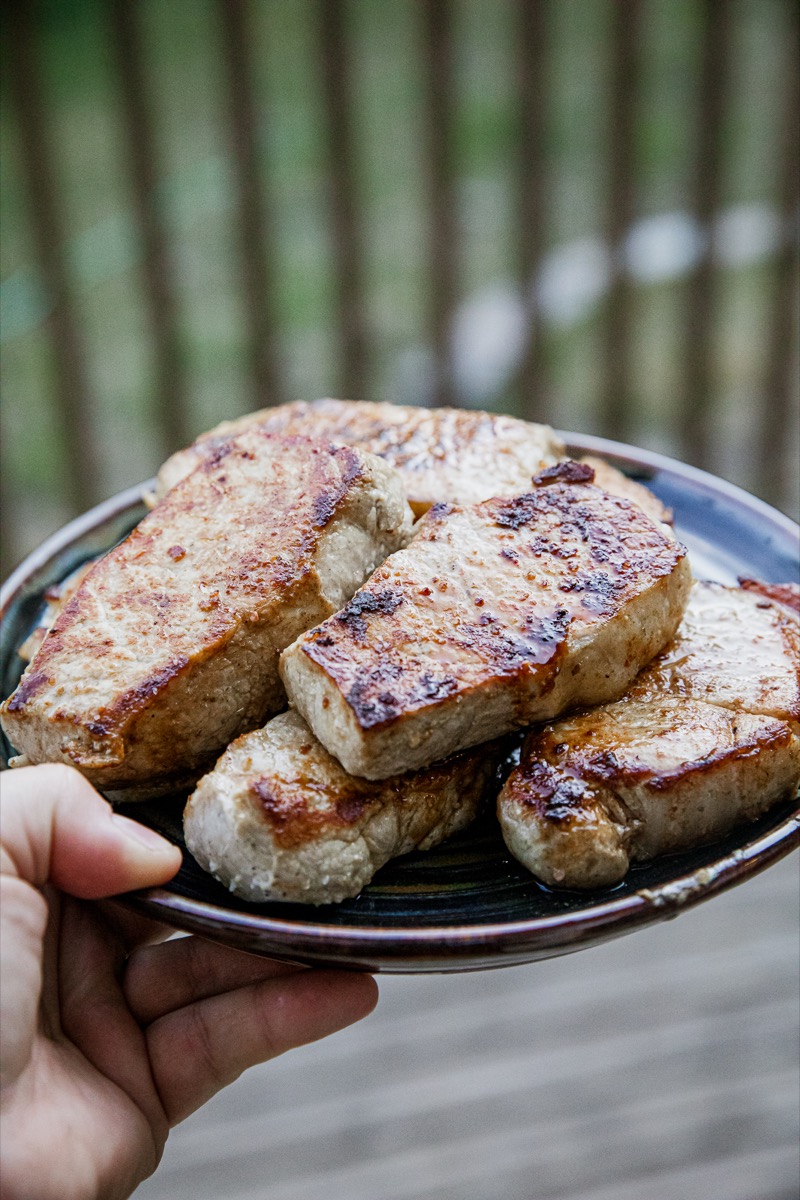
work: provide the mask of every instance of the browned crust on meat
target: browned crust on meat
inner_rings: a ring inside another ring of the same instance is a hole
[[[225,439],[243,428],[260,427],[273,431],[297,433],[352,445],[381,457],[397,469],[404,479],[409,501],[417,517],[443,498],[471,504],[492,495],[519,491],[529,485],[531,473],[562,455],[564,448],[551,429],[500,414],[442,407],[434,409],[361,401],[323,399],[308,403],[300,401],[256,412],[200,437],[192,446],[166,462],[159,477],[159,495],[179,472],[189,470],[213,447],[223,446]]]
[[[332,528],[364,528],[387,515],[376,510],[380,489],[372,476],[391,481],[394,528],[363,535],[379,558],[405,541],[409,522],[398,479],[383,463],[351,448],[251,430],[217,447],[124,541],[93,566],[55,622],[15,692],[2,708],[3,724],[13,744],[35,762],[47,757],[71,761],[104,786],[127,786],[204,768],[234,735],[261,722],[286,702],[277,672],[277,654],[293,637],[342,603],[338,583],[330,599],[318,570],[321,540]],[[346,596],[375,562],[358,560]]]
[[[587,786],[602,785],[617,789],[639,784],[656,793],[671,792],[686,778],[701,782],[703,775],[713,773],[726,766],[789,746],[794,735],[789,723],[776,720],[757,737],[748,737],[698,758],[685,760],[674,770],[659,773],[651,765],[619,759],[613,750],[592,751],[590,743],[591,728],[583,728],[580,735],[587,740],[570,746],[557,742],[558,730],[549,725],[542,733],[532,733],[523,746],[520,763],[507,783],[506,795],[521,805],[532,810],[540,820],[563,827],[575,821],[581,810]]]
[[[349,776],[317,740],[298,714],[291,710],[272,719],[264,727],[236,739],[191,796],[184,815],[185,843],[200,864],[238,895],[248,900],[276,899],[315,904],[335,902],[358,893],[387,860],[415,849],[428,849],[471,822],[496,787],[496,772],[507,748],[499,743],[485,745],[420,772],[401,774],[374,784]]]
[[[274,843],[283,850],[294,850],[323,836],[330,836],[362,825],[369,814],[392,804],[404,804],[409,791],[416,790],[416,805],[435,804],[438,793],[454,778],[470,768],[477,773],[479,764],[491,772],[501,756],[497,744],[487,744],[479,751],[465,752],[421,772],[411,772],[374,782],[348,775],[335,758],[318,745],[313,746],[315,755],[323,758],[329,776],[323,785],[319,780],[319,768],[311,778],[299,770],[290,779],[274,773],[252,779],[249,789],[260,817],[269,828]],[[312,808],[308,802],[308,795],[325,796],[327,807]],[[309,731],[310,741],[317,741]]]
[[[588,463],[567,459],[544,469],[533,475],[532,482],[534,486],[546,486],[556,482],[567,483],[593,482],[595,477],[595,469]]]
[[[491,550],[495,561],[482,565],[487,577],[482,579],[476,563],[472,617],[461,613],[456,627],[441,629],[442,661],[459,664],[457,669],[420,670],[408,648],[409,628],[418,627],[419,637],[436,635],[442,599],[451,585],[445,576],[422,582],[403,571],[402,554],[383,565],[342,611],[303,638],[302,650],[337,685],[363,731],[387,726],[397,718],[485,684],[486,679],[536,678],[540,694],[552,690],[577,608],[587,617],[610,617],[629,593],[633,578],[646,574],[652,581],[670,576],[684,552],[625,500],[610,497],[593,487],[555,483],[519,497],[489,500],[474,510],[480,522],[487,521],[499,531]],[[557,594],[549,604],[523,603],[527,579],[545,565],[552,570],[553,559],[565,565]],[[456,510],[450,505],[436,505],[426,514],[407,556],[415,556],[420,546],[450,537],[449,518]],[[499,618],[481,592],[490,597],[492,580],[510,581],[515,597],[510,621]],[[471,685],[460,668],[469,663],[477,677]],[[406,618],[393,619],[405,604],[410,611]],[[419,621],[427,608],[430,620]]]
[[[298,795],[307,784],[301,775],[296,782],[296,790],[286,790],[278,780],[265,776],[252,782],[249,789],[258,806],[258,812],[268,826],[275,844],[284,850],[293,850],[325,833],[355,826],[369,808],[376,805],[375,797],[364,790],[352,790],[337,796],[331,809],[326,811],[312,810],[300,802]]]
[[[279,589],[289,589],[288,603],[310,573],[315,535],[329,523],[363,467],[359,454],[347,446],[326,448],[298,436],[282,440],[286,454],[297,463],[296,450],[310,466],[306,486],[312,500],[309,512],[300,514],[295,508],[271,507],[271,532],[280,545],[292,545],[291,559],[275,558],[268,545],[256,546],[243,556],[232,554],[230,567],[224,566],[214,575],[206,610],[215,612],[199,645],[193,640],[190,652],[171,656],[165,664],[99,711],[92,733],[102,737],[144,707],[150,699],[193,663],[200,663],[239,627],[243,618],[227,606],[219,594],[250,595],[259,606]],[[147,515],[123,542],[109,552],[89,573],[93,582],[118,570],[122,573],[136,559],[147,559],[158,572],[158,556],[164,551],[174,563],[186,557],[163,545],[163,531],[178,515],[205,521],[216,494],[222,501],[227,480],[225,464],[233,458],[256,460],[256,451],[230,439],[217,447],[199,467],[211,488],[198,488],[198,479],[172,494],[169,507]],[[94,627],[86,626],[85,591],[81,586],[65,606],[36,657],[36,662],[3,708],[10,713],[20,712],[42,689],[55,685],[51,667],[65,651],[101,660],[115,653],[113,638],[98,639]],[[114,588],[112,595],[101,582],[111,612],[128,612],[138,609],[151,614],[165,629],[170,626],[172,613],[183,614],[189,597],[185,589]],[[276,444],[256,430],[255,444]],[[337,462],[338,472],[330,472],[329,452]],[[254,608],[251,619],[255,624],[265,615]],[[69,719],[68,713],[57,709],[53,719]],[[266,524],[267,512],[259,514]]]
[[[435,505],[421,522],[409,548],[389,558],[342,611],[296,641],[282,656],[281,671],[291,700],[324,743],[352,773],[377,780],[404,768],[416,769],[468,747],[553,716],[573,705],[597,703],[622,694],[637,672],[675,632],[689,591],[690,573],[684,551],[664,526],[650,521],[637,506],[588,485],[553,482],[521,496],[493,499],[470,508]]]
[[[739,583],[743,590],[754,592],[762,596],[767,600],[779,603],[800,615],[800,584],[792,583],[769,583],[751,578],[739,577]]]
[[[679,635],[638,677],[623,699],[572,716],[530,733],[498,799],[498,813],[507,843],[517,857],[545,882],[575,887],[603,886],[619,881],[630,863],[717,839],[739,823],[753,819],[796,789],[800,778],[800,725],[798,721],[798,620],[780,604],[715,584],[695,585]]]

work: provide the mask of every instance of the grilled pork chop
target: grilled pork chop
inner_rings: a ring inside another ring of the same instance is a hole
[[[423,771],[396,776],[375,784],[351,777],[321,745],[298,713],[290,711],[273,718],[261,729],[238,737],[198,785],[184,812],[185,843],[202,867],[242,898],[252,901],[279,900],[313,904],[333,903],[358,894],[379,868],[392,858],[416,849],[429,849],[473,820],[492,783],[501,754],[497,745],[484,746]]]
[[[531,475],[542,466],[556,461],[563,453],[563,446],[549,427],[489,413],[445,408],[429,409],[368,402],[325,399],[309,403],[298,401],[247,415],[234,422],[224,422],[166,461],[159,473],[156,488],[158,498],[213,448],[238,430],[255,426],[282,432],[296,433],[355,446],[385,459],[401,473],[405,481],[408,499],[417,516],[443,498],[460,503],[475,503],[492,495],[518,492],[529,486]]]
[[[398,476],[386,462],[354,449],[251,430],[227,442],[169,494],[122,543],[92,567],[56,621],[2,711],[3,728],[26,762],[65,761],[79,767],[98,787],[164,789],[205,769],[233,737],[258,725],[286,705],[277,670],[278,654],[298,633],[340,608],[379,561],[408,540],[412,517]]]
[[[485,412],[441,408],[431,409],[361,401],[326,399],[309,403],[298,401],[253,413],[232,422],[225,422],[198,438],[193,445],[173,455],[160,469],[156,485],[157,499],[230,435],[255,425],[276,431],[297,433],[352,445],[383,457],[402,474],[410,504],[418,517],[434,503],[474,504],[494,496],[519,494],[529,489],[532,474],[564,457],[564,445],[550,427]],[[610,492],[628,497],[657,521],[670,521],[671,514],[652,493],[602,460],[591,459],[599,486]]]
[[[695,583],[683,622],[674,641],[643,671],[622,699],[556,722],[527,736],[519,766],[509,776],[498,800],[498,813],[506,842],[514,855],[544,883],[579,888],[611,885],[622,879],[631,863],[717,839],[739,823],[754,819],[797,787],[800,776],[800,623],[791,610],[755,591],[729,589],[717,584]]]
[[[574,705],[597,703],[621,695],[639,671],[676,632],[691,582],[686,554],[665,526],[650,521],[637,506],[596,489],[590,482],[561,482],[591,478],[591,468],[569,463],[543,471],[533,492],[510,499],[493,499],[472,507],[435,506],[421,521],[410,547],[389,558],[342,611],[295,641],[282,655],[281,672],[290,699],[320,740],[351,774],[376,779],[423,767],[469,747],[555,715]]]

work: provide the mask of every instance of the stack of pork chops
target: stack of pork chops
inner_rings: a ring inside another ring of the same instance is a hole
[[[81,575],[49,611],[50,626],[2,712],[3,727],[19,754],[16,763],[67,761],[116,799],[152,797],[194,787],[185,811],[186,844],[202,866],[244,899],[328,903],[356,895],[389,858],[440,843],[495,799],[503,835],[514,856],[550,886],[595,887],[616,883],[632,862],[716,838],[790,794],[800,780],[800,624],[796,586],[731,588],[696,582],[659,500],[600,460],[569,461],[551,429],[484,413],[327,400],[272,408],[213,430],[163,465],[149,512],[129,537]],[[508,735],[526,730],[518,764],[508,774]]]

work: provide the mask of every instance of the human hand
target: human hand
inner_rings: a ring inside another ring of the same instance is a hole
[[[116,813],[77,771],[62,765],[42,765],[2,774],[0,933],[0,1113],[2,1120],[3,1200],[122,1200],[157,1167],[169,1130],[249,1066],[326,1035],[366,1015],[374,1007],[378,992],[371,976],[299,968],[240,953],[191,936],[164,942],[170,930],[98,899],[167,881],[180,867],[180,851],[149,830]]]

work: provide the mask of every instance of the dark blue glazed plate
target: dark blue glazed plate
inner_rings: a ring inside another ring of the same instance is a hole
[[[590,893],[549,890],[537,882],[509,856],[491,814],[433,851],[408,855],[385,866],[357,899],[319,908],[280,904],[251,905],[231,895],[198,867],[185,849],[182,870],[168,886],[126,896],[121,902],[169,924],[251,952],[294,961],[391,972],[445,972],[500,967],[572,952],[673,916],[756,874],[800,845],[800,813],[796,800],[779,805],[755,823],[739,828],[724,841],[632,868],[622,885]],[[800,530],[788,518],[732,485],[664,457],[596,438],[565,434],[573,452],[598,454],[648,485],[674,511],[676,531],[689,550],[695,576],[734,585],[740,575],[780,583],[800,580]],[[143,516],[142,487],[127,491],[72,522],[31,555],[12,576],[1,593],[0,668],[3,697],[12,692],[22,669],[16,651],[37,618],[45,589],[119,540]],[[171,800],[127,807],[127,813],[182,845],[181,820],[183,796]],[[5,766],[11,747],[1,747]]]

